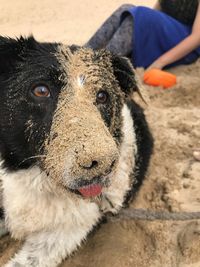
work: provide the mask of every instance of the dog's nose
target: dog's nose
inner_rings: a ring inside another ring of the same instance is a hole
[[[98,161],[94,160],[92,161],[91,161],[87,163],[85,162],[84,164],[80,165],[83,169],[90,170],[95,168],[98,167],[99,164]]]
[[[83,169],[85,170],[89,173],[94,173],[94,171],[97,175],[99,172],[102,173],[107,174],[111,172],[114,166],[116,161],[115,159],[112,161],[108,160],[104,162],[104,161],[100,159],[98,160],[90,160],[86,161],[84,160],[83,162],[79,163],[79,165],[83,171]]]

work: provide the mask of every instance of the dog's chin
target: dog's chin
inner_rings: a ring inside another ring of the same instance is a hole
[[[96,177],[90,180],[82,179],[78,179],[74,181],[69,185],[67,186],[65,185],[64,187],[69,190],[73,193],[78,195],[84,198],[94,198],[100,196],[102,193],[103,188],[108,187],[110,183],[110,179],[107,177]]]

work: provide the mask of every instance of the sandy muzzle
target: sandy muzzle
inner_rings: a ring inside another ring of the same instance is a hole
[[[55,113],[49,138],[47,140],[45,149],[46,153],[46,157],[44,162],[45,170],[55,182],[71,188],[75,188],[78,186],[77,181],[86,180],[90,181],[95,178],[102,178],[106,176],[111,172],[112,172],[117,162],[119,155],[118,149],[114,140],[104,122],[97,108],[87,99],[81,101],[76,99],[66,104],[66,100],[60,101],[57,109]]]

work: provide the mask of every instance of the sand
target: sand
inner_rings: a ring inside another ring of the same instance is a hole
[[[199,98],[200,86],[200,60],[194,64],[170,70],[178,76],[178,84],[170,90],[145,86],[144,89],[149,95],[148,107],[143,104],[155,141],[155,146],[150,168],[145,181],[135,200],[131,205],[131,207],[170,211],[200,211],[200,162],[194,160],[192,154],[193,149],[200,146],[200,102]],[[61,267],[111,267],[196,267],[200,267],[200,221],[193,220],[185,222],[151,222],[131,221],[111,222],[103,224],[74,255],[63,263]],[[56,1],[51,0],[35,1],[26,0],[10,1],[0,0],[1,11],[0,16],[0,34],[10,36],[26,35],[32,32],[37,39],[45,41],[61,41],[68,44],[72,43],[83,44],[107,16],[123,2],[118,0],[108,1],[103,0],[97,1],[66,1],[62,0]],[[20,247],[20,243],[12,240],[7,236],[0,240],[0,266]],[[135,4],[145,4],[150,6],[156,1],[134,1]],[[143,73],[143,69],[138,69],[139,76]]]

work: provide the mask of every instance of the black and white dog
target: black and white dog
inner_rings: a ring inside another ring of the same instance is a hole
[[[0,155],[1,159],[0,168],[3,197],[3,205],[6,226],[14,238],[25,240],[22,249],[4,266],[9,267],[55,267],[76,249],[98,223],[102,217],[107,212],[117,213],[131,198],[138,189],[144,177],[152,150],[152,139],[142,109],[131,99],[131,95],[138,90],[133,68],[126,58],[116,56],[105,50],[93,51],[92,49],[73,46],[67,46],[55,43],[39,43],[32,37],[28,38],[12,39],[0,37]]]

